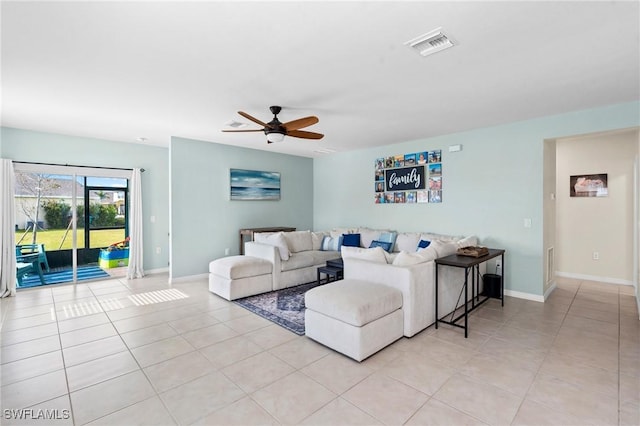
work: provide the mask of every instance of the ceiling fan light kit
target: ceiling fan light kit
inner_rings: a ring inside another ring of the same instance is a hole
[[[251,121],[263,127],[263,129],[245,130],[221,130],[224,132],[257,132],[262,131],[267,137],[267,143],[282,142],[285,136],[288,136],[305,139],[321,139],[325,135],[318,133],[300,130],[301,129],[312,125],[318,123],[318,118],[314,116],[309,116],[283,123],[278,120],[277,115],[283,109],[279,106],[271,106],[270,111],[275,115],[269,123],[265,123],[258,119],[242,111],[238,111],[238,114]]]
[[[267,137],[267,142],[270,143],[276,143],[281,142],[284,140],[285,134],[279,132],[273,131],[269,131],[265,130],[265,133]]]

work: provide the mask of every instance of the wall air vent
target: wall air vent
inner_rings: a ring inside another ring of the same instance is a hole
[[[433,54],[451,47],[454,45],[452,41],[439,28],[428,33],[415,38],[409,41],[405,42],[405,45],[417,51],[420,55],[425,56]]]

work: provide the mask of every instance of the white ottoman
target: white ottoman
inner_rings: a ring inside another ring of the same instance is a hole
[[[228,300],[233,300],[257,294],[268,292],[272,290],[272,263],[263,259],[247,256],[230,256],[217,259],[211,262],[209,266],[209,290],[214,293]]]
[[[310,289],[305,295],[305,332],[308,337],[358,361],[365,359],[403,336],[402,292],[389,286],[358,280],[346,279]]]

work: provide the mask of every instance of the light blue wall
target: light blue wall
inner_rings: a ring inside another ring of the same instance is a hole
[[[140,167],[146,170],[142,175],[143,208],[144,220],[143,226],[144,234],[144,269],[149,270],[167,268],[169,249],[168,233],[169,229],[169,203],[168,188],[169,182],[168,149],[157,147],[95,139],[46,133],[3,127],[1,133],[0,157],[19,161],[104,167],[133,168]],[[150,222],[151,215],[155,216],[155,223]],[[160,247],[161,254],[156,253],[156,247]]]
[[[313,163],[312,159],[174,137],[170,145],[171,193],[171,237],[172,255],[171,279],[207,273],[209,261],[225,256],[225,249],[229,247],[231,255],[239,253],[239,229],[244,228],[275,226],[291,226],[300,230],[311,229],[313,222]],[[229,201],[229,172],[230,168],[281,172],[281,201]]]
[[[314,160],[314,229],[321,230],[341,226],[368,226],[374,228],[388,228],[400,231],[429,231],[446,234],[479,236],[482,244],[507,249],[505,270],[507,289],[540,296],[543,288],[543,141],[547,139],[631,127],[640,125],[640,103],[634,102],[597,109],[582,111],[460,133],[322,157]],[[375,158],[435,149],[442,149],[443,173],[443,204],[375,205],[373,187]],[[458,144],[464,145],[461,152],[448,153],[448,146]],[[523,227],[524,218],[532,218],[532,228]]]

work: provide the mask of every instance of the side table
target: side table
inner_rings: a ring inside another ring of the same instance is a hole
[[[437,329],[439,323],[445,323],[465,330],[465,338],[468,338],[468,314],[480,306],[491,297],[485,296],[480,300],[479,285],[481,279],[480,274],[479,265],[491,259],[501,256],[502,273],[500,285],[501,289],[500,293],[501,305],[504,306],[504,274],[505,268],[504,259],[505,249],[489,249],[489,254],[479,257],[473,257],[454,254],[440,258],[435,259],[436,268],[435,275],[435,328]],[[444,319],[449,315],[439,319],[438,308],[438,270],[440,266],[445,266],[463,268],[465,272],[465,278],[458,301],[449,320]],[[465,312],[454,318],[456,312],[462,305],[458,306],[461,296],[464,291],[464,297],[463,304]],[[468,300],[468,278],[470,270],[472,273],[472,281],[471,285],[472,295],[471,301]],[[464,326],[457,324],[458,321],[464,317]],[[471,302],[471,308],[468,307]]]
[[[344,278],[344,266],[342,257],[335,259],[331,259],[326,262],[326,266],[319,267],[317,270],[317,282],[319,286],[321,282],[321,274],[327,274],[327,283],[331,281],[331,277],[334,280],[339,280]]]

